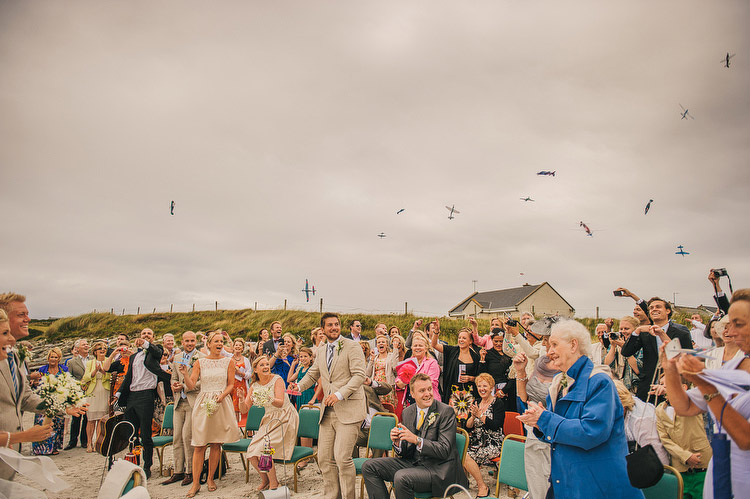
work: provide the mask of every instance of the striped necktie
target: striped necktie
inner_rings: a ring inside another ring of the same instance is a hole
[[[327,352],[327,366],[329,371],[330,371],[332,363],[333,357],[333,351],[334,345],[335,344],[331,343],[327,346],[328,351]]]
[[[13,382],[14,390],[15,397],[17,398],[19,394],[19,387],[17,373],[17,367],[16,369],[14,354],[11,352],[8,357],[8,360],[11,376]]]

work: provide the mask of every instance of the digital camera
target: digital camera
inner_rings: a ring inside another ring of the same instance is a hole
[[[713,269],[713,274],[715,278],[718,278],[722,276],[728,276],[728,274],[726,268],[720,268],[718,269]]]

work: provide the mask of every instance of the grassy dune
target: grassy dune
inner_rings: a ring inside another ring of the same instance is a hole
[[[267,327],[274,321],[281,321],[285,332],[301,335],[308,341],[310,330],[319,325],[320,313],[289,310],[277,310],[255,311],[251,309],[237,310],[204,311],[181,313],[164,313],[133,315],[115,315],[107,313],[93,313],[56,320],[50,324],[42,324],[34,325],[48,342],[81,337],[96,338],[113,336],[123,331],[131,336],[138,334],[142,328],[148,327],[154,330],[158,339],[166,333],[172,333],[177,337],[187,330],[198,331],[207,331],[221,328],[229,332],[232,337],[241,336],[251,340],[255,340],[261,328]],[[371,337],[376,324],[383,321],[388,327],[397,326],[405,337],[414,322],[420,317],[412,315],[388,315],[340,314],[342,325],[342,332],[348,333],[348,322],[354,319],[362,321],[364,334]],[[442,337],[454,344],[456,336],[461,327],[468,326],[468,322],[444,317],[440,318]],[[592,334],[598,321],[593,318],[580,318],[576,319],[586,326]],[[489,320],[479,319],[480,333],[486,333],[489,328]],[[674,319],[683,325],[685,317],[675,313]],[[427,322],[435,317],[421,317]],[[615,328],[619,327],[616,320]]]

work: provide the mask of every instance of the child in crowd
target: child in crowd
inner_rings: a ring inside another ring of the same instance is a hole
[[[712,455],[712,450],[705,431],[702,415],[688,416],[678,416],[667,400],[658,405],[656,410],[657,428],[661,440],[664,447],[671,456],[671,465],[682,474],[684,489],[683,498],[688,499],[699,499],[703,497],[703,488],[707,467]],[[688,390],[688,382],[682,377],[683,390]]]

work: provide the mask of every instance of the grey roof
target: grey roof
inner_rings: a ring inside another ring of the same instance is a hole
[[[476,292],[468,297],[455,307],[450,310],[449,314],[463,309],[472,299],[477,301],[485,310],[492,310],[508,308],[512,308],[516,306],[538,289],[546,283],[536,285],[525,285],[520,287],[501,290],[482,292]]]

